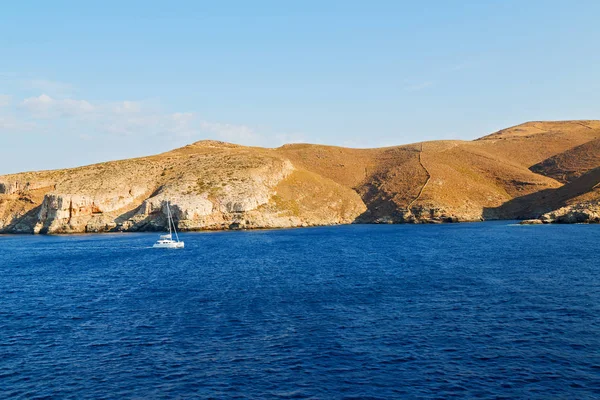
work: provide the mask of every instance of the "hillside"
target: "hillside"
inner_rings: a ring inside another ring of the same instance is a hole
[[[539,163],[548,158],[595,139],[599,137],[600,121],[585,121],[576,121],[530,122],[502,130],[474,141],[474,144],[490,151],[497,155],[511,160],[529,168],[535,164]]]
[[[530,168],[533,172],[553,178],[563,183],[571,182],[584,174],[600,165],[600,139],[596,139],[575,147],[551,157],[539,163],[534,165]]]
[[[0,176],[0,225],[5,232],[46,233],[159,230],[165,226],[165,201],[171,201],[180,229],[210,229],[282,227],[353,222],[353,216],[364,211],[364,206],[358,195],[350,189],[315,174],[295,168],[290,162],[269,149],[250,148],[218,142],[204,141],[152,157],[103,163],[74,169]]]
[[[472,221],[487,219],[537,218],[564,207],[592,207],[598,200],[595,187],[600,178],[595,168],[600,167],[600,121],[563,121],[559,122],[531,122],[503,130],[474,141],[437,141],[374,149],[358,149],[306,144],[293,144],[274,149],[248,147],[213,141],[202,141],[155,156],[96,164],[73,169],[33,172],[0,176],[0,232],[21,233],[53,233],[160,230],[166,225],[164,211],[167,200],[171,202],[179,228],[183,230],[287,227],[355,223],[382,223]],[[550,222],[558,218],[545,217]]]

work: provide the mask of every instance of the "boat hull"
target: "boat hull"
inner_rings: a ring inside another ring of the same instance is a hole
[[[174,242],[160,243],[155,243],[153,246],[153,248],[173,248],[171,249],[178,248],[184,248],[184,242],[178,242],[172,241]]]

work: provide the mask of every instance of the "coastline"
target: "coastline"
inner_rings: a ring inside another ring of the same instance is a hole
[[[577,225],[600,225],[596,222],[575,222],[571,223],[557,222],[542,222],[538,220],[498,219],[490,219],[488,220],[456,221],[457,222],[426,222],[384,223],[372,223],[358,222],[334,224],[319,224],[299,226],[259,227],[208,229],[197,229],[181,230],[178,228],[179,233],[206,233],[233,232],[248,232],[298,230],[321,228],[359,226],[433,226],[437,225],[446,226],[450,226],[476,224],[492,224],[490,223],[504,224],[510,226],[536,226]],[[158,229],[150,230],[126,230],[104,231],[74,232],[49,232],[45,233],[15,232],[0,231],[0,236],[12,237],[19,236],[75,236],[100,235],[143,234],[147,234],[160,233],[165,231]]]

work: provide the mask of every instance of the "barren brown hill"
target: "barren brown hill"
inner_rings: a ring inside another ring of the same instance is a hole
[[[402,222],[407,216],[409,206],[418,196],[421,189],[427,181],[428,177],[426,172],[419,163],[420,145],[413,145],[376,149],[350,149],[330,146],[304,145],[287,145],[276,150],[280,153],[284,154],[293,164],[321,175],[350,188],[359,193],[368,208],[367,212],[357,218],[361,221],[378,222],[386,221]]]
[[[543,175],[551,177],[563,183],[570,182],[600,165],[600,139],[596,139],[575,147],[564,152],[558,154],[530,167],[533,172]]]
[[[562,199],[595,201],[594,174],[588,175],[586,183],[563,185],[566,176],[575,176],[597,167],[600,121],[565,121],[561,122],[533,122],[506,129],[474,141],[438,141],[375,149],[358,149],[306,144],[293,144],[274,149],[241,146],[215,141],[203,141],[155,156],[97,164],[73,169],[36,172],[0,176],[0,230],[4,232],[24,232],[35,233],[158,230],[165,226],[164,209],[167,201],[171,202],[179,228],[184,230],[285,227],[363,222],[372,223],[467,221],[535,216],[555,205],[567,204]],[[549,168],[552,162],[560,169]],[[547,196],[559,197],[548,201]]]
[[[555,219],[559,217],[550,218],[548,215],[553,213],[556,215],[566,213],[574,208],[579,209],[581,205],[600,205],[600,166],[584,174],[580,177],[555,189],[548,189],[533,193],[526,196],[516,198],[502,205],[495,212],[506,218],[527,219],[533,219],[542,218],[545,214],[547,219]]]
[[[474,220],[482,220],[484,208],[499,206],[515,197],[545,189],[561,186],[556,180],[535,174],[522,165],[496,155],[491,151],[473,142],[457,141],[439,141],[379,149],[346,149],[335,147],[311,145],[289,145],[278,149],[296,165],[323,175],[341,184],[348,185],[360,194],[368,209],[366,213],[357,218],[359,222],[396,222]]]
[[[474,141],[475,144],[497,155],[517,162],[526,167],[530,167],[544,160],[567,150],[595,139],[600,138],[600,121],[591,120],[578,121],[530,122],[502,130]]]
[[[294,167],[289,161],[270,149],[251,148],[213,141],[204,141],[156,156],[97,164],[73,169],[9,175],[0,178],[0,209],[3,219],[0,224],[6,232],[80,232],[126,230],[161,230],[165,223],[164,207],[167,201],[171,201],[180,229],[208,229],[281,227],[323,224],[349,223],[366,208],[354,191],[328,179]]]

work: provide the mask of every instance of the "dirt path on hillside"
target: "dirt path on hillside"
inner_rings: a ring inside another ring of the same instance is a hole
[[[424,165],[422,161],[423,147],[423,143],[421,143],[421,149],[419,153],[418,159],[419,163],[425,172],[427,176],[426,180],[415,199],[411,201],[407,208],[408,208],[409,212],[414,203],[418,201],[423,193],[431,178],[431,175],[427,169]]]

